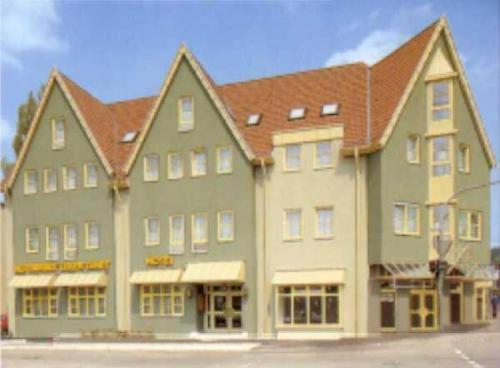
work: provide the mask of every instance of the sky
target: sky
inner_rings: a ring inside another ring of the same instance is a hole
[[[1,0],[0,75],[0,154],[12,159],[11,141],[14,133],[18,107],[32,90],[37,91],[40,85],[46,82],[52,67],[56,67],[104,102],[108,102],[157,94],[178,48],[183,41],[193,52],[217,84],[232,82],[356,61],[375,62],[442,15],[446,15],[496,156],[500,159],[500,124],[499,120],[500,82],[500,0],[383,1],[358,1],[262,2],[82,1],[17,1]],[[500,245],[500,184],[492,188],[492,244]],[[500,179],[500,168],[492,171],[492,180]]]

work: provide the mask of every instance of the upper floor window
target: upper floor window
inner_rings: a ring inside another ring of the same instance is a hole
[[[65,123],[63,119],[61,118],[56,118],[52,120],[52,148],[55,149],[59,149],[64,148],[65,144]]]
[[[37,171],[33,170],[29,170],[25,172],[24,181],[24,193],[27,194],[33,194],[37,192],[38,188],[38,175]]]
[[[217,150],[217,173],[220,174],[227,174],[232,172],[232,151],[231,147],[218,147]]]
[[[25,233],[25,248],[27,253],[37,253],[39,252],[40,240],[39,227],[35,226],[31,226],[26,228]]]
[[[333,207],[317,207],[315,210],[315,221],[316,219],[315,237],[320,239],[329,238],[333,237],[333,218],[334,220],[333,211]]]
[[[159,179],[159,156],[155,154],[152,154],[144,156],[143,169],[144,181],[149,182],[158,181]]]
[[[431,230],[433,233],[450,234],[450,209],[448,205],[444,204],[439,204],[441,205],[436,205],[431,207],[431,226],[432,226]]]
[[[49,168],[48,169],[44,169],[44,191],[45,193],[49,193],[57,191],[57,172],[55,169]]]
[[[198,176],[202,176],[206,175],[207,171],[207,155],[204,149],[197,149],[197,150],[193,150],[191,153],[191,176],[195,177]]]
[[[151,246],[160,244],[160,222],[158,217],[149,217],[145,219],[145,245],[147,246]]]
[[[179,99],[179,103],[178,107],[179,111],[179,116],[178,127],[179,131],[188,131],[194,129],[194,97],[190,96],[184,96]]]
[[[100,244],[100,235],[99,226],[94,222],[86,222],[85,225],[85,248],[88,249],[98,249]]]
[[[97,187],[98,182],[97,169],[97,165],[93,163],[85,163],[84,166],[84,187],[89,188],[93,187]]]
[[[451,100],[450,95],[451,85],[451,81],[447,80],[443,81],[432,82],[432,110],[431,112],[433,121],[447,120],[451,118]]]
[[[459,238],[466,240],[481,240],[482,236],[481,231],[481,212],[478,211],[462,210],[459,213]]]
[[[169,153],[167,157],[168,173],[168,179],[179,179],[183,177],[183,166],[182,157],[181,153],[175,152],[177,153]]]
[[[324,142],[319,142],[315,144],[315,149],[314,166],[316,169],[333,167],[333,145],[331,141],[326,141]]]
[[[458,170],[463,173],[470,173],[470,149],[469,145],[464,144],[460,144],[459,146],[458,157]]]
[[[419,235],[419,205],[413,203],[402,202],[394,204],[393,215],[393,219],[394,233],[402,235]]]
[[[207,252],[208,250],[208,215],[205,213],[201,213],[192,215],[192,253]]]
[[[185,220],[184,215],[173,215],[169,217],[169,231],[170,237],[169,252],[172,254],[180,254],[184,253],[185,233]]]
[[[284,240],[297,240],[302,239],[302,209],[288,209],[284,211]]]
[[[63,189],[66,190],[72,190],[76,189],[77,183],[77,171],[75,167],[63,167]]]
[[[220,242],[229,241],[234,241],[234,211],[219,211],[218,214],[218,239]]]
[[[451,141],[450,137],[446,136],[441,136],[432,139],[432,176],[445,176],[450,175],[451,168],[450,153],[450,147]]]
[[[290,144],[285,146],[285,150],[284,169],[286,171],[296,171],[300,170],[301,164],[301,144]]]
[[[406,150],[406,154],[407,162],[410,163],[416,163],[416,164],[420,162],[420,149],[419,138],[417,135],[411,134],[407,139]]]
[[[64,235],[63,241],[64,245],[64,260],[72,260],[76,259],[77,255],[77,242],[78,244],[77,228],[76,224],[65,224],[64,227],[64,231],[63,235]]]
[[[46,226],[46,260],[58,260],[59,258],[60,231],[59,226]]]

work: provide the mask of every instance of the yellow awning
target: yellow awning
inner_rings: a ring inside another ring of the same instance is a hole
[[[106,286],[107,282],[107,277],[105,273],[101,271],[99,272],[84,272],[64,273],[60,274],[54,282],[54,286],[63,287],[69,287],[92,286]]]
[[[155,270],[137,271],[133,273],[129,280],[133,284],[157,284],[176,283],[180,281],[181,273],[181,269],[161,269],[159,270]]]
[[[243,283],[245,280],[245,269],[243,261],[235,261],[233,262],[214,262],[192,263],[188,264],[182,276],[182,282],[187,283],[213,283],[234,282]]]
[[[10,280],[9,286],[15,288],[39,288],[50,287],[53,283],[56,276],[53,272],[48,274],[40,274],[16,275]]]
[[[334,269],[322,269],[320,270],[307,270],[285,271],[278,271],[273,274],[272,285],[313,285],[336,284],[344,284],[344,270]]]

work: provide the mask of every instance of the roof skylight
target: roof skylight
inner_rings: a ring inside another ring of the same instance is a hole
[[[250,114],[248,117],[247,121],[247,125],[258,125],[260,121],[261,117],[261,114]]]
[[[301,119],[305,117],[305,108],[303,107],[295,107],[297,108],[292,108],[289,113],[289,117],[288,115],[289,120],[292,120]]]
[[[324,104],[321,109],[321,116],[336,115],[340,114],[339,113],[339,104],[337,103],[331,103],[329,104]]]
[[[138,131],[129,131],[125,133],[122,139],[122,142],[125,143],[129,143],[133,142],[136,138],[138,134]]]

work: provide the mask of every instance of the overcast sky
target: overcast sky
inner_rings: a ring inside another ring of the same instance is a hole
[[[0,151],[12,159],[11,141],[15,126],[17,108],[31,90],[36,90],[47,80],[51,67],[55,66],[105,102],[156,94],[180,43],[185,41],[217,84],[361,60],[371,64],[443,14],[448,17],[455,40],[497,157],[500,157],[499,89],[500,49],[499,0],[409,1],[255,2],[218,2],[116,1],[100,2],[80,1],[12,1],[2,0],[1,5],[1,82]],[[492,190],[492,243],[500,245],[500,185]],[[493,178],[500,179],[500,170],[493,171]]]

